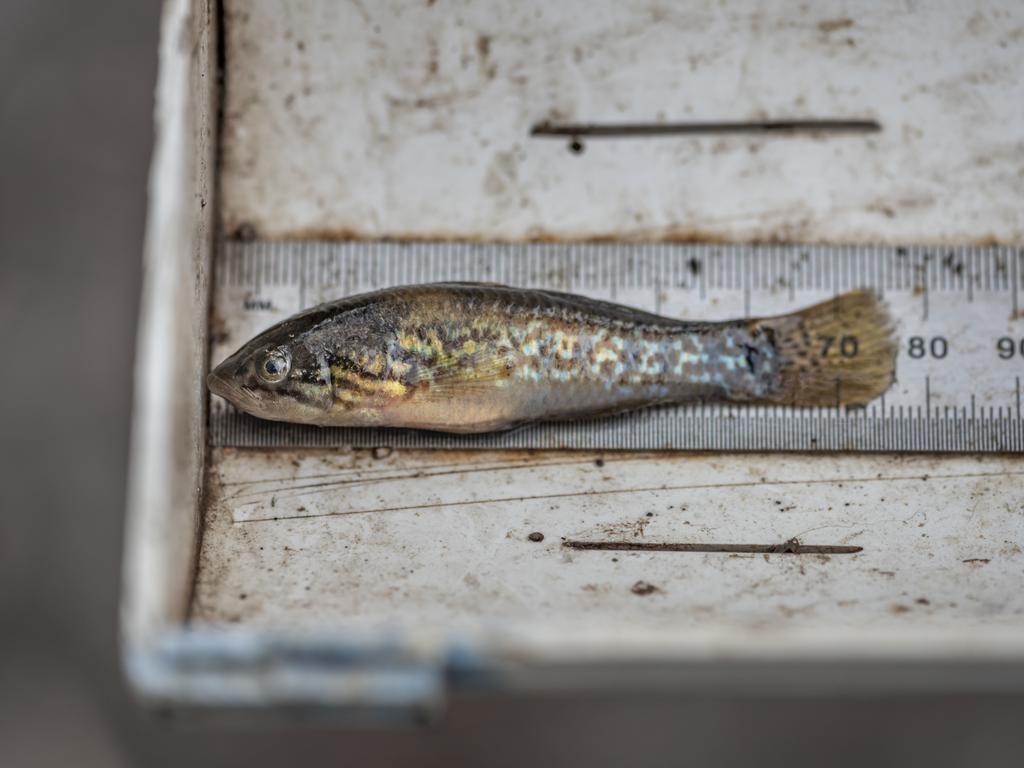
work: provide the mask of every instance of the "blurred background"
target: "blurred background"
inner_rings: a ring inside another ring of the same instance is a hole
[[[454,699],[443,721],[431,729],[341,731],[325,727],[163,718],[139,709],[122,683],[117,644],[118,595],[132,376],[160,8],[155,0],[94,2],[6,0],[0,4],[0,319],[6,344],[2,382],[0,482],[0,766],[123,766],[321,764],[391,765],[662,764],[780,765],[801,762],[835,765],[1005,765],[1018,763],[1024,746],[1024,700],[1004,697],[902,697],[887,699],[738,698],[679,696],[502,697],[466,696]]]

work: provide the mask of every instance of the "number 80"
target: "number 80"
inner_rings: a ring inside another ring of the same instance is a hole
[[[918,359],[929,356],[935,359],[942,359],[946,357],[948,353],[948,342],[946,338],[941,336],[932,337],[929,341],[919,336],[914,336],[909,338],[908,354],[911,358]]]

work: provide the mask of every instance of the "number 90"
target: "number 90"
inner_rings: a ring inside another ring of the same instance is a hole
[[[996,346],[998,354],[1001,359],[1008,360],[1014,358],[1017,354],[1024,358],[1024,339],[1017,341],[1009,337],[1003,337],[998,339]]]

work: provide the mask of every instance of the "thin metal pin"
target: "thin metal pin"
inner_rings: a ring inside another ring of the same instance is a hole
[[[716,553],[767,554],[854,554],[862,551],[864,547],[847,545],[805,545],[794,538],[778,544],[738,544],[716,543],[674,542],[595,541],[564,540],[562,544],[565,548],[580,550],[615,551],[655,551],[678,552]]]
[[[535,137],[610,138],[683,135],[759,134],[766,133],[794,134],[799,133],[872,133],[881,131],[882,127],[878,121],[870,119],[821,118],[811,119],[744,121],[722,121],[667,123],[562,123],[541,122],[531,128],[530,135]]]

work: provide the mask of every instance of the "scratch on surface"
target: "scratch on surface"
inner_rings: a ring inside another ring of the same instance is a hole
[[[901,482],[920,482],[926,480],[991,478],[1024,475],[1024,471],[1014,472],[962,473],[874,477],[764,481],[758,480],[740,482],[650,486],[568,492],[461,500],[319,513],[248,518],[243,520],[233,519],[233,524],[300,520],[391,512],[411,511],[488,504],[515,503],[531,501],[630,494],[653,492],[754,487],[805,485],[828,485],[860,483]],[[324,492],[318,489],[314,493]]]
[[[376,475],[372,477],[358,477],[305,484],[294,483],[284,480],[282,485],[262,488],[249,493],[240,492],[227,498],[232,500],[255,499],[243,502],[242,506],[258,503],[261,499],[269,494],[274,493],[279,497],[305,496],[311,492],[320,493],[338,488],[409,479],[423,479],[454,475],[465,475],[486,472],[493,472],[593,464],[592,459],[559,462],[536,462],[518,465],[496,464],[468,468],[457,465],[441,465],[447,468],[443,471],[431,472],[420,469],[410,468],[407,472],[388,475]],[[320,477],[331,477],[330,473]],[[352,470],[362,474],[361,470]],[[298,481],[307,479],[298,477]],[[453,470],[447,467],[458,467]]]
[[[221,483],[222,487],[253,485],[261,483],[286,482],[293,480],[320,479],[341,476],[347,474],[370,475],[394,472],[394,467],[388,466],[382,466],[378,468],[367,466],[359,467],[339,467],[336,471],[302,475],[298,477],[289,477],[285,476],[251,480],[250,479],[225,481]],[[528,466],[533,467],[541,467],[560,462],[546,462],[524,457],[522,458],[504,459],[500,462],[494,461],[482,461],[462,460],[444,464],[427,463],[419,464],[411,464],[407,467],[412,470],[422,467],[427,467],[431,469],[448,469],[457,467],[470,468],[482,467],[515,468]],[[634,456],[627,456],[620,460],[634,460]]]

